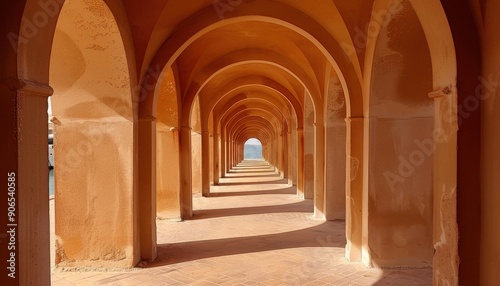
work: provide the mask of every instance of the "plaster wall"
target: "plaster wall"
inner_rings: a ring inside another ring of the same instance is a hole
[[[56,264],[65,267],[129,267],[134,265],[136,261],[134,245],[134,178],[132,161],[133,155],[133,123],[129,122],[67,120],[55,126],[54,154],[55,158],[55,192]]]
[[[370,252],[371,264],[381,267],[396,267],[401,266],[428,267],[432,265],[433,250],[432,243],[432,171],[433,167],[432,152],[432,133],[422,126],[432,126],[433,118],[408,119],[371,118],[370,123],[370,164],[368,206],[368,245]]]
[[[366,215],[364,223],[366,227],[363,234],[363,260],[366,264],[381,267],[428,267],[432,266],[433,250],[433,154],[434,150],[433,113],[433,100],[427,95],[432,89],[432,74],[430,56],[425,37],[419,21],[410,4],[403,1],[396,1],[392,4],[397,6],[381,30],[375,50],[375,59],[373,63],[370,98],[368,182],[367,186]]]

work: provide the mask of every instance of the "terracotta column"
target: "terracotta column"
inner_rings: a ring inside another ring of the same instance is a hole
[[[363,168],[364,130],[364,118],[358,117],[356,118],[350,118],[346,119],[347,127],[347,137],[346,152],[347,156],[346,165],[346,235],[347,242],[346,247],[346,258],[350,261],[361,261],[362,249],[362,220],[363,176],[362,172]]]
[[[235,147],[234,137],[229,143],[228,149],[230,157],[229,155],[228,159],[227,172],[228,172],[234,167]]]
[[[230,168],[228,169],[232,169],[236,164],[236,152],[237,148],[236,144],[233,139],[232,143],[231,144],[231,149]]]
[[[307,116],[304,121],[304,149],[304,166],[303,170],[304,178],[304,199],[314,199],[314,190],[315,186],[314,179],[314,156],[315,152],[314,131],[314,112],[311,100],[308,96],[306,108],[309,112]]]
[[[346,182],[346,125],[345,118],[335,118],[333,122],[329,122],[326,128],[325,151],[325,156],[326,160],[325,165],[325,217],[328,220],[345,220],[346,210],[346,202],[345,198]]]
[[[225,165],[224,176],[230,171],[232,166],[231,167],[232,161],[231,163],[232,153],[232,139],[229,133],[227,136],[227,139],[225,143],[226,148],[225,155]]]
[[[207,131],[202,131],[202,194],[205,198],[206,197],[210,196],[210,157],[210,142],[209,132]]]
[[[191,164],[192,169],[191,176],[192,176],[191,185],[192,194],[203,194],[203,185],[202,178],[203,168],[202,163],[203,165],[202,158],[202,136],[201,132],[193,131],[192,129],[191,136],[191,146],[190,148],[192,153],[191,158],[192,159]]]
[[[434,276],[434,284],[438,285],[440,281],[440,270],[445,270],[449,273],[458,268],[459,258],[457,254],[458,244],[458,227],[456,218],[457,190],[457,157],[456,153],[458,122],[457,112],[455,107],[457,100],[457,90],[453,87],[448,87],[444,89],[430,93],[429,96],[434,99],[435,109],[434,142],[435,146],[434,153],[434,186],[433,213],[434,227],[433,232],[434,254],[433,262]]]
[[[297,153],[297,148],[296,146],[297,142],[296,137],[297,139],[296,130],[292,130],[294,131],[288,133],[288,140],[289,144],[288,153],[288,158],[289,166],[288,173],[289,183],[294,186],[297,186],[297,162],[298,158]]]
[[[288,173],[289,168],[288,151],[289,147],[288,146],[288,131],[285,129],[282,134],[282,138],[283,140],[282,144],[283,148],[281,153],[280,154],[282,162],[282,178],[287,179],[289,178]]]
[[[157,257],[157,253],[156,204],[156,118],[152,117],[139,119],[139,181],[139,205],[140,213],[139,218],[141,253],[141,260],[153,261]]]
[[[214,164],[213,162],[215,161],[213,156],[214,142],[214,138],[213,134],[209,133],[209,159],[208,163],[209,165],[209,169],[206,171],[209,172],[209,184],[212,185],[214,184],[214,177],[213,179],[214,171]]]
[[[244,142],[242,147],[241,145],[240,154],[240,162],[244,160],[245,158],[245,151]]]
[[[192,164],[191,141],[191,127],[182,126],[180,134],[180,153],[181,165],[180,169],[181,181],[180,187],[181,211],[181,219],[188,219],[192,217]]]
[[[226,168],[226,143],[225,132],[221,132],[220,139],[220,147],[219,151],[220,161],[220,168],[218,176],[220,178],[225,178]]]
[[[221,163],[220,156],[220,150],[221,146],[220,141],[220,135],[218,134],[214,134],[213,139],[213,177],[214,185],[219,185],[220,179],[220,161]]]
[[[1,94],[0,105],[2,123],[0,129],[3,135],[1,153],[2,160],[1,169],[4,183],[2,201],[6,212],[2,211],[2,220],[7,222],[8,190],[8,183],[12,184],[13,196],[17,197],[15,221],[11,221],[17,237],[17,279],[0,279],[0,281],[8,281],[14,285],[50,285],[49,222],[48,186],[47,160],[48,156],[47,145],[48,128],[47,107],[47,98],[52,94],[52,90],[49,86],[22,80],[9,82],[3,81],[0,85]],[[2,243],[2,264],[7,265],[6,260],[10,259],[10,251],[7,252],[7,245]],[[1,232],[5,236],[10,229],[5,223]]]
[[[243,162],[244,156],[244,143],[243,141],[242,145],[237,145],[238,149],[237,150],[237,158],[236,163],[239,164],[242,160]]]
[[[283,142],[284,142],[282,134],[279,134],[276,141],[276,161],[278,172],[278,173],[282,179],[283,177],[283,168],[284,163],[282,157],[283,151],[284,153]]]
[[[303,199],[305,198],[304,193],[304,130],[302,129],[297,129],[297,183],[297,193],[298,197]]]
[[[325,193],[324,191],[325,181],[325,127],[321,123],[315,123],[315,134],[314,141],[315,145],[314,166],[314,214],[315,218],[325,218]]]

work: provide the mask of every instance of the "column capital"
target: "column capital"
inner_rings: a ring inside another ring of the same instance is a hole
[[[153,116],[147,116],[139,118],[139,120],[137,121],[142,122],[157,122],[157,118]]]
[[[32,95],[44,97],[50,97],[55,91],[47,84],[25,79],[4,79],[0,83],[7,85],[10,90],[16,92],[20,93],[22,95]]]
[[[368,118],[360,116],[356,116],[354,117],[349,117],[344,120],[348,123],[353,122],[360,122],[365,120],[366,119]]]
[[[192,131],[192,128],[188,126],[181,126],[180,129],[182,131]]]
[[[452,94],[456,94],[456,86],[454,85],[450,85],[438,90],[433,91],[428,94],[429,97],[434,99],[444,97]]]

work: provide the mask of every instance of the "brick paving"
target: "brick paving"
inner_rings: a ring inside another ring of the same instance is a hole
[[[127,269],[109,272],[67,272],[53,267],[52,285],[273,285],[335,285],[339,286],[384,285],[432,285],[432,269],[391,270],[369,269],[358,263],[348,263],[344,257],[345,235],[343,221],[326,222],[312,218],[313,206],[312,201],[297,199],[295,188],[282,179],[264,162],[246,161],[235,168],[221,182],[220,186],[212,187],[210,198],[194,197],[195,214],[192,220],[178,222],[157,220],[159,257],[156,261],[141,268]]]

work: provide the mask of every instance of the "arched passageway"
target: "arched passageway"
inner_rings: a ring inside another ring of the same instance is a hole
[[[260,139],[265,168],[292,190],[295,198],[311,204],[313,218],[325,222],[346,220],[342,242],[348,261],[383,268],[432,267],[434,284],[492,284],[496,281],[490,270],[465,266],[493,263],[485,254],[499,234],[491,229],[499,215],[491,202],[495,201],[494,136],[488,136],[494,130],[496,81],[498,74],[496,44],[489,36],[498,26],[492,17],[498,9],[491,1],[471,1],[454,6],[448,1],[407,1],[375,0],[363,4],[321,0],[314,4],[288,0],[160,2],[145,3],[115,0],[28,0],[10,4],[1,18],[4,37],[0,49],[4,59],[1,74],[5,120],[2,131],[9,135],[6,173],[19,176],[18,211],[20,247],[31,254],[19,253],[21,273],[33,268],[31,277],[21,276],[21,281],[49,284],[48,269],[41,266],[48,256],[48,206],[42,203],[46,195],[46,98],[52,94],[55,140],[55,191],[57,248],[56,263],[61,267],[132,267],[158,258],[158,219],[196,220],[196,202],[212,199],[226,182],[251,167],[245,159],[244,146],[249,137]],[[465,217],[464,203],[470,199],[477,207],[470,219]],[[469,234],[479,223],[481,236]],[[480,187],[482,198],[473,194]],[[469,147],[481,151],[466,153]],[[482,165],[485,173],[477,173]]]

